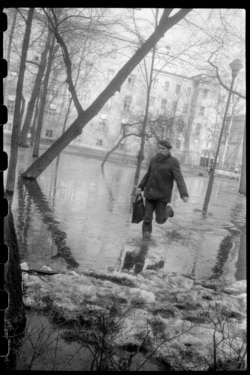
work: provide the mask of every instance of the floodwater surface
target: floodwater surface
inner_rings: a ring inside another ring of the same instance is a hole
[[[37,269],[44,265],[52,266],[54,269],[61,270],[68,268],[81,272],[88,268],[97,269],[109,268],[120,270],[125,268],[124,263],[128,253],[134,254],[133,259],[140,260],[134,265],[136,273],[155,264],[167,272],[176,272],[200,278],[222,277],[228,279],[245,279],[245,255],[242,243],[244,243],[246,204],[245,197],[238,193],[239,182],[226,179],[215,179],[207,216],[201,214],[209,177],[192,174],[183,168],[183,173],[190,197],[189,202],[185,204],[180,198],[176,185],[173,192],[172,205],[175,215],[162,225],[153,222],[152,240],[145,244],[141,239],[141,224],[131,224],[131,197],[135,168],[106,162],[103,175],[101,168],[101,160],[63,152],[35,181],[22,179],[20,175],[32,162],[32,150],[19,148],[16,187],[12,205],[21,259],[27,262],[30,268]],[[5,150],[9,153],[9,146],[5,145]],[[142,170],[141,177],[146,172]]]

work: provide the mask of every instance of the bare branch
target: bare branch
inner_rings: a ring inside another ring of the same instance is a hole
[[[63,58],[65,63],[67,74],[67,78],[66,82],[67,82],[69,86],[69,90],[72,96],[73,101],[79,116],[80,115],[83,114],[84,111],[78,99],[72,78],[71,61],[70,59],[68,50],[66,45],[58,30],[57,17],[53,8],[51,11],[52,13],[55,21],[55,25],[54,26],[52,19],[44,7],[43,10],[47,17],[57,41],[61,47],[62,49],[63,54]]]
[[[26,63],[32,64],[38,66],[39,68],[40,63],[38,63],[34,61],[28,60],[26,60]]]
[[[216,73],[216,77],[218,80],[221,86],[228,91],[230,91],[230,88],[225,85],[222,80],[219,74],[219,71],[217,66],[210,61],[210,60],[212,56],[210,56],[209,60],[208,58],[208,62],[214,69],[215,67]],[[237,91],[233,90],[232,89],[232,93],[242,99],[246,99],[246,96],[243,95]]]

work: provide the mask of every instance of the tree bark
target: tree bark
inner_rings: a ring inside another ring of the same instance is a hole
[[[33,157],[37,157],[39,153],[39,149],[41,133],[43,120],[44,111],[46,103],[47,90],[48,88],[49,78],[51,71],[51,70],[54,54],[55,37],[53,35],[52,37],[51,44],[49,54],[47,67],[44,80],[42,92],[41,97],[40,107],[39,111],[38,122],[35,134],[35,139],[33,153]]]
[[[246,119],[245,121],[244,130],[243,147],[242,158],[241,175],[239,191],[240,194],[242,194],[246,195]]]
[[[46,60],[49,49],[51,39],[51,35],[49,32],[48,34],[44,50],[43,51],[41,56],[41,60],[35,81],[30,100],[28,104],[26,116],[20,133],[19,142],[19,146],[28,147],[27,141],[27,137],[30,127],[33,114],[35,105],[36,99],[38,95],[45,69],[46,65]]]
[[[31,131],[30,146],[33,146],[34,142],[35,132],[36,132],[37,122],[39,108],[40,92],[40,88],[39,91],[38,95],[36,99],[35,108],[35,114],[33,119],[32,128],[31,126]]]
[[[23,116],[25,109],[25,105],[26,101],[24,96],[22,92],[21,100],[21,104],[20,115],[20,126],[22,123]]]
[[[171,17],[169,17],[169,10],[165,9],[158,25],[153,33],[120,70],[109,84],[89,107],[85,110],[80,111],[76,120],[71,125],[63,135],[59,138],[21,175],[25,178],[36,179],[58,155],[76,136],[80,135],[84,127],[101,109],[108,100],[108,99],[114,95],[116,91],[120,91],[121,86],[127,77],[140,62],[164,35],[168,30],[186,16],[192,9],[182,9]],[[68,84],[70,81],[68,78]]]
[[[16,93],[15,107],[13,121],[13,127],[11,139],[11,147],[10,160],[8,168],[7,180],[6,187],[6,191],[13,195],[15,183],[15,177],[17,160],[18,152],[18,141],[20,130],[20,111],[22,96],[23,85],[25,70],[25,64],[28,50],[31,31],[32,21],[34,13],[35,8],[29,8],[28,15],[26,24],[26,28],[24,38],[22,46],[22,51],[20,64],[17,84]]]

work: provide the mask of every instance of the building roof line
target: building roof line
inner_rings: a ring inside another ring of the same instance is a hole
[[[192,81],[193,79],[193,77],[188,77],[184,75],[179,74],[166,71],[158,69],[153,69],[157,72],[162,73],[168,75],[174,76],[186,79],[187,80],[188,80]]]

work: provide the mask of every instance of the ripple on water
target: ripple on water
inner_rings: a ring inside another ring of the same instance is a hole
[[[121,165],[106,164],[104,177],[101,172],[99,160],[89,159],[62,153],[59,164],[54,161],[38,178],[38,186],[19,183],[13,202],[13,210],[17,233],[22,251],[22,255],[33,262],[37,260],[48,264],[51,254],[56,255],[67,261],[79,263],[79,267],[84,267],[89,264],[98,269],[102,268],[105,264],[115,265],[122,259],[121,255],[124,250],[124,246],[133,246],[138,250],[141,239],[141,224],[131,224],[131,195],[135,170]],[[165,268],[171,271],[177,270],[186,274],[191,272],[197,277],[205,275],[209,278],[213,273],[213,268],[218,262],[218,254],[221,241],[229,234],[237,236],[245,221],[245,198],[237,192],[238,186],[230,181],[215,179],[207,214],[204,218],[202,210],[208,180],[197,176],[186,175],[185,178],[190,196],[190,200],[186,205],[180,198],[175,185],[173,195],[172,204],[175,214],[167,223],[161,226],[153,222],[153,237],[155,241],[155,245],[151,247],[149,253],[164,257],[166,262]],[[28,150],[20,149],[19,170],[24,169],[24,163],[28,162],[24,154]],[[138,239],[138,243],[133,243],[133,239]]]

